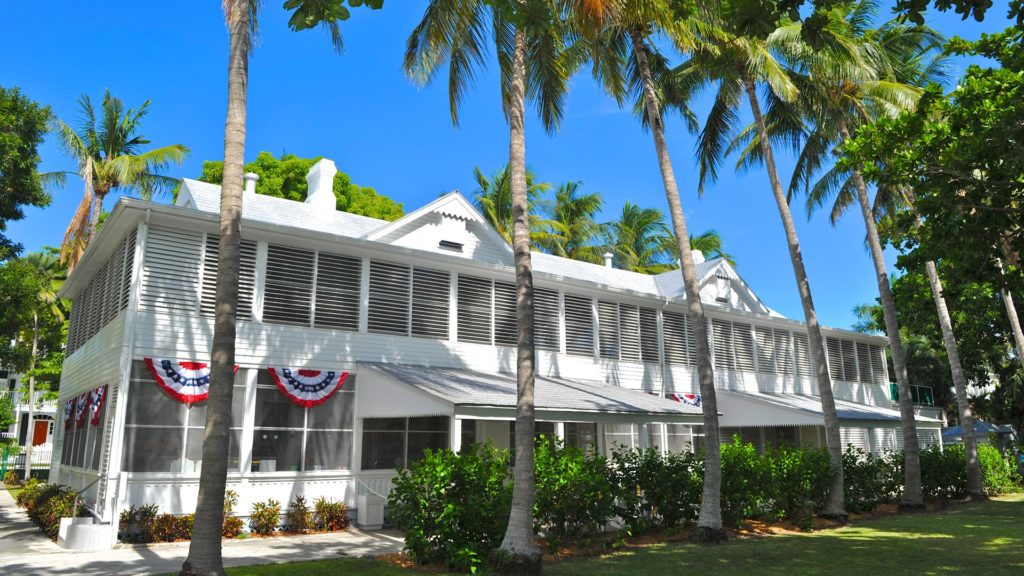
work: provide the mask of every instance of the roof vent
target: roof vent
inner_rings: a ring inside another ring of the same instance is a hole
[[[705,262],[705,258],[702,251],[698,250],[691,250],[691,256],[694,264],[696,265]]]
[[[463,248],[463,243],[456,242],[447,240],[441,240],[439,243],[439,247],[445,249],[460,252],[462,252]]]
[[[248,172],[243,175],[244,183],[244,194],[250,196],[256,194],[256,183],[260,178],[258,174],[252,172]]]
[[[614,255],[610,252],[606,252],[602,254],[604,261],[604,266],[609,268],[613,268],[613,257]]]
[[[318,213],[331,214],[336,211],[336,199],[333,192],[333,184],[334,178],[337,173],[337,169],[333,161],[325,158],[320,160],[312,166],[306,177],[308,188],[307,196],[305,202],[315,208]]]

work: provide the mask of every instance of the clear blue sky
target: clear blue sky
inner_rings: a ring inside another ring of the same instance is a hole
[[[325,32],[289,33],[280,0],[265,3],[261,38],[250,67],[247,161],[261,151],[330,157],[359,184],[374,187],[412,210],[452,188],[472,194],[474,165],[490,174],[507,160],[507,130],[501,111],[493,65],[465,101],[459,129],[450,124],[444,76],[437,85],[420,89],[405,79],[400,68],[406,38],[422,14],[426,0],[387,0],[382,11],[359,10],[343,25],[346,49],[341,56],[333,52]],[[170,172],[171,176],[196,177],[203,160],[222,159],[226,95],[227,38],[219,2],[190,0],[157,3],[117,0],[98,4],[68,1],[5,3],[4,32],[0,37],[0,85],[20,87],[29,97],[50,105],[62,119],[75,120],[79,94],[87,93],[97,102],[106,87],[132,107],[151,98],[153,102],[143,132],[156,146],[182,142],[192,150],[186,163]],[[576,78],[561,133],[549,137],[534,120],[527,127],[527,162],[544,182],[584,181],[584,190],[603,193],[607,220],[614,218],[625,201],[666,208],[651,140],[629,112],[619,110],[585,75]],[[669,142],[691,232],[718,229],[737,261],[739,271],[768,305],[792,318],[803,319],[781,227],[763,170],[734,175],[730,161],[717,184],[698,199],[693,157],[694,139],[676,118],[668,126]],[[854,320],[851,308],[878,296],[873,270],[863,243],[863,223],[854,211],[835,229],[821,212],[808,222],[801,207],[793,206],[819,316],[826,325],[848,328]],[[47,209],[30,209],[26,219],[9,225],[10,236],[29,251],[58,244],[82,193],[81,182],[72,180]],[[1006,27],[1006,0],[998,0],[984,23],[963,22],[954,14],[929,13],[929,23],[944,34],[970,38]],[[42,148],[42,171],[74,168],[51,141]],[[779,171],[788,177],[792,160],[782,155]],[[966,62],[955,61],[958,77]]]

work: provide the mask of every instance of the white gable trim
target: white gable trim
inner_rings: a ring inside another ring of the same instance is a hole
[[[488,240],[511,251],[509,243],[504,239],[460,192],[454,191],[443,196],[395,221],[368,234],[364,238],[371,241],[377,241],[387,236],[391,233],[419,220],[423,219],[434,213],[447,217],[468,222],[473,221],[480,223],[488,236]]]

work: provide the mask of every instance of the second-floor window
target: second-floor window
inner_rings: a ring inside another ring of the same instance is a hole
[[[381,261],[370,261],[368,331],[375,333],[447,339],[449,332],[450,273]]]

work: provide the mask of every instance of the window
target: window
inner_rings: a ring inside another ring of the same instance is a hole
[[[69,356],[111,320],[117,316],[118,312],[127,308],[134,263],[136,233],[133,229],[113,252],[109,259],[76,299],[70,317],[66,349],[65,353]]]
[[[323,403],[309,408],[299,406],[283,395],[274,383],[268,371],[260,369],[257,378],[251,472],[262,472],[340,470],[349,468],[352,454],[355,377],[350,375],[340,390]]]
[[[847,340],[842,340],[841,343],[843,364],[844,376],[844,380],[851,382],[857,381],[857,365],[854,342]]]
[[[826,339],[826,349],[829,368],[829,372],[830,378],[834,381],[843,379],[843,365],[840,340],[830,337]]]
[[[360,292],[362,273],[362,261],[358,259],[320,252],[317,261],[317,275],[315,294],[314,327],[336,329],[350,331],[357,331],[359,322]]]
[[[620,356],[621,360],[628,361],[641,361],[641,342],[639,308],[635,306],[623,304],[619,304],[619,324]]]
[[[461,422],[461,445],[460,452],[466,452],[473,444],[477,443],[477,420],[463,419]]]
[[[800,376],[808,377],[813,375],[811,357],[811,353],[809,349],[809,340],[807,334],[799,333],[794,333],[794,351],[796,374]]]
[[[263,316],[264,322],[290,325],[309,326],[315,271],[316,256],[315,252],[270,244],[267,255]]]
[[[237,316],[239,320],[248,320],[252,319],[253,299],[255,287],[257,246],[255,242],[242,240],[240,247],[240,255],[238,281]],[[217,274],[219,262],[219,235],[207,234],[203,262],[200,309],[202,314],[208,316],[214,316],[215,310]]]
[[[687,316],[679,313],[663,311],[663,329],[665,345],[665,352],[667,361],[672,364],[683,365],[688,364],[688,359]]]
[[[534,329],[535,339],[535,346],[539,349],[556,350],[560,350],[560,337],[559,328],[560,324],[559,295],[558,291],[539,288],[534,288],[535,325]]]
[[[885,357],[882,349],[880,346],[870,345],[871,363],[871,372],[874,383],[883,385],[886,380],[886,372]]]
[[[735,361],[733,357],[733,350],[734,346],[733,341],[732,325],[730,322],[718,319],[712,319],[712,326],[715,358],[715,368],[722,369],[735,369]]]
[[[517,346],[517,340],[516,284],[495,281],[493,285],[494,293],[493,301],[494,313],[494,340],[497,345]]]
[[[605,456],[610,458],[613,451],[629,450],[640,447],[639,425],[631,424],[604,424],[604,446]]]
[[[658,336],[657,314],[656,310],[648,308],[639,308],[641,359],[645,362],[656,362],[660,361],[660,354]]]
[[[592,356],[594,352],[594,345],[592,301],[588,298],[565,294],[564,298],[566,343],[566,353],[576,355]]]
[[[492,305],[491,280],[469,276],[459,275],[458,280],[457,299],[458,319],[458,341],[491,344],[491,327]]]
[[[202,443],[206,414],[206,402],[186,406],[166,394],[154,380],[144,362],[136,361],[133,365],[127,399],[123,462],[123,470],[131,472],[153,472],[199,474],[202,463]],[[245,399],[244,371],[238,371],[233,389],[231,434],[229,441],[229,470],[239,472],[239,444]]]
[[[584,452],[592,453],[596,452],[597,440],[597,423],[564,423],[565,439],[565,445],[583,450]]]
[[[606,358],[619,359],[619,338],[620,332],[618,320],[618,306],[614,303],[602,301],[598,301],[599,353],[601,357]]]
[[[142,287],[140,299],[140,309],[169,314],[195,314],[199,309],[199,284],[201,269],[201,258],[204,244],[202,234],[182,229],[173,229],[150,226],[148,230],[142,273]]]
[[[758,371],[762,373],[776,373],[775,358],[775,349],[774,336],[771,328],[757,326],[755,329],[755,338],[757,351]]]
[[[401,264],[378,261],[370,261],[368,332],[443,339],[448,339],[450,275],[445,272],[411,267]]]
[[[441,449],[449,447],[448,434],[449,418],[444,416],[434,417],[391,418],[366,418],[363,422],[363,427],[361,464],[363,470],[405,469],[412,461],[422,458],[425,449]]]
[[[774,338],[776,361],[776,368],[778,373],[788,375],[794,372],[792,357],[792,344],[790,332],[786,330],[774,329]]]
[[[450,283],[450,273],[420,268],[413,268],[411,336],[447,340],[449,336]]]
[[[857,342],[859,343],[855,343],[856,347],[857,363],[859,367],[858,373],[859,375],[858,381],[862,383],[871,383],[872,379],[870,349],[868,344]]]
[[[751,325],[740,323],[733,323],[733,329],[736,363],[736,368],[741,371],[754,372],[754,345]]]

